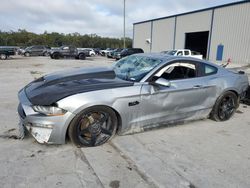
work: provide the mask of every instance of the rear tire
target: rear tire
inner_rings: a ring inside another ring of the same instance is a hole
[[[216,121],[225,121],[231,118],[235,112],[239,105],[238,98],[234,92],[228,91],[223,94],[217,99],[212,111],[210,115],[211,119],[215,120]]]
[[[79,59],[84,60],[86,59],[86,55],[82,53],[80,54],[79,55]]]
[[[91,107],[84,110],[77,115],[70,124],[68,131],[68,133],[69,137],[74,144],[78,147],[92,147],[101,145],[105,143],[111,139],[115,134],[117,129],[118,121],[117,117],[114,111],[111,109],[107,107],[101,106],[94,106],[96,107]]]

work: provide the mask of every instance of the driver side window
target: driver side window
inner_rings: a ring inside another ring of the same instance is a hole
[[[195,64],[183,62],[177,62],[172,64],[171,64],[165,67],[159,71],[156,75],[158,77],[163,78],[167,80],[170,80],[185,79],[197,77],[197,71]]]

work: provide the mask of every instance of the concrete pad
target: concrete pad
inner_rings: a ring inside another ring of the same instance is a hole
[[[1,151],[0,162],[1,169],[0,176],[1,187],[66,187],[72,187],[70,186],[79,187],[102,187],[102,184],[94,173],[93,169],[77,154],[77,149],[73,147],[70,144],[61,146],[45,145],[41,145],[35,142],[35,144],[33,138],[28,138],[24,141],[16,140],[9,140],[1,139],[1,143],[0,147]]]
[[[91,166],[94,168],[97,175],[100,179],[104,186],[105,187],[118,187],[125,188],[129,187],[138,188],[145,188],[150,186],[144,180],[136,171],[136,170],[133,165],[128,163],[121,155],[118,151],[114,150],[114,148],[108,144],[95,148],[83,148],[82,150],[84,153]]]
[[[202,120],[188,123],[180,126],[160,129],[133,135],[116,137],[113,141],[114,145],[119,149],[138,166],[138,169],[151,179],[154,183],[160,187],[178,187],[183,186],[208,187],[250,187],[250,181],[249,177],[250,171],[250,152],[247,148],[250,144],[249,138],[250,136],[250,131],[245,131],[250,129],[250,122],[248,114],[250,114],[250,107],[243,108],[243,104],[235,115],[230,121],[222,122],[215,122],[211,120]]]

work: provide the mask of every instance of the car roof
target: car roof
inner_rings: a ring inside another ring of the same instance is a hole
[[[153,58],[162,60],[162,63],[161,64],[169,63],[171,61],[178,60],[176,61],[181,60],[179,61],[183,60],[186,61],[190,60],[188,61],[193,61],[201,63],[204,63],[218,68],[221,69],[222,67],[214,63],[210,62],[206,60],[203,60],[191,57],[181,56],[175,56],[162,53],[137,53],[139,54],[134,54],[130,56],[137,56]]]
[[[162,53],[141,53],[137,54],[131,55],[132,56],[146,57],[154,59],[158,59],[161,60],[161,63],[156,67],[152,70],[152,72],[159,68],[159,67],[164,66],[170,63],[170,62],[177,61],[189,61],[196,62],[202,64],[207,64],[215,67],[219,69],[217,70],[223,71],[221,70],[225,71],[226,69],[214,63],[208,62],[210,61],[202,60],[197,58],[181,56],[177,56],[169,55]],[[143,82],[149,78],[146,75],[141,81]]]

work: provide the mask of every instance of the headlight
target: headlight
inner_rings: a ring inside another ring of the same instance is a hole
[[[34,111],[35,111],[42,114],[49,116],[57,116],[64,115],[67,111],[63,109],[57,107],[51,106],[33,106]]]

